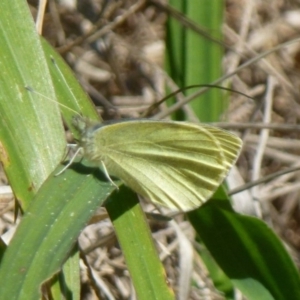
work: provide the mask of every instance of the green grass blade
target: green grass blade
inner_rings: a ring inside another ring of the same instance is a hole
[[[222,76],[222,62],[223,50],[220,45],[188,29],[186,39],[185,55],[186,59],[185,70],[186,74],[185,85],[199,84],[205,84],[210,83]],[[222,35],[221,28],[223,21],[223,13],[224,5],[223,1],[217,1],[203,0],[199,2],[192,1],[188,3],[186,15],[196,23],[206,28],[210,35],[216,39],[221,40]],[[202,122],[218,121],[226,106],[221,90],[216,89],[212,89],[202,96],[193,100],[190,104],[196,114]],[[192,94],[194,91],[190,91],[186,94]]]
[[[49,178],[43,185],[21,222],[16,233],[3,258],[0,269],[0,278],[5,278],[5,283],[0,290],[0,299],[38,299],[39,295],[39,290],[41,283],[52,276],[55,272],[59,271],[62,265],[67,258],[70,250],[77,238],[80,232],[84,227],[98,206],[102,204],[113,190],[111,184],[106,182],[101,172],[96,170],[91,174],[91,168],[85,168],[80,164],[75,164],[61,175],[56,177],[52,174]]]
[[[136,194],[124,186],[122,186],[119,193],[115,193],[106,206],[107,209],[116,231],[117,236],[125,257],[127,266],[131,276],[139,300],[155,299],[160,300],[175,299],[173,292],[168,286],[164,269],[159,259],[157,251],[156,251],[146,218],[139,204]]]
[[[80,258],[77,244],[76,243],[70,254],[68,260],[64,264],[62,269],[59,273],[55,274],[51,281],[50,279],[51,287],[51,295],[53,299],[77,300],[80,300],[80,293],[81,289],[80,280],[80,267],[79,262]]]
[[[29,10],[25,2],[21,1],[2,0],[0,4],[0,64],[1,68],[0,81],[0,158],[15,194],[24,209],[28,207],[30,201],[43,182],[58,164],[63,155],[65,147],[64,133],[57,107],[51,103],[36,101],[26,92],[25,85],[34,84],[39,91],[50,98],[54,98],[54,90],[51,84],[51,78],[44,58],[44,54],[39,42]]]
[[[173,19],[171,15],[168,21],[167,28],[167,62],[169,74],[176,83],[181,87],[199,84],[208,84],[219,78],[222,74],[222,61],[223,49],[219,44],[203,36],[189,28],[184,27],[178,19]],[[223,20],[223,11],[224,5],[223,1],[210,1],[206,0],[198,2],[193,1],[171,0],[170,5],[178,10],[200,28],[206,28],[207,35],[217,40],[221,40],[221,28]],[[214,121],[218,120],[226,105],[222,95],[222,91],[216,89],[212,89],[204,95],[195,99],[191,102],[191,106],[196,114],[202,122]],[[193,91],[188,91],[187,94],[193,93]]]
[[[221,292],[224,297],[224,299],[234,299],[234,288],[233,284],[226,274],[224,272],[217,263],[211,254],[205,246],[205,245],[202,240],[198,240],[198,241],[201,246],[200,250],[198,250],[198,252],[206,267],[209,275],[213,282],[213,283],[217,290]]]

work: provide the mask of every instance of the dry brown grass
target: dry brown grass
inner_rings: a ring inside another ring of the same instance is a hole
[[[43,22],[43,34],[58,50],[72,67],[77,77],[98,107],[103,119],[138,117],[151,104],[164,95],[165,75],[158,69],[163,67],[165,24],[167,15],[158,8],[143,1],[126,0],[122,1],[108,1],[107,7],[103,7],[104,1],[91,0],[78,2],[79,6],[74,8],[56,4],[50,0]],[[242,127],[239,131],[245,143],[238,165],[238,170],[244,182],[252,181],[285,169],[299,165],[300,143],[300,126],[295,126],[289,129],[284,125],[297,125],[300,118],[299,91],[300,81],[300,49],[299,42],[295,42],[274,52],[243,69],[230,78],[232,88],[256,99],[248,99],[233,92],[228,121],[243,124],[277,123],[277,127],[273,129],[254,129]],[[224,72],[229,73],[234,71],[245,62],[263,52],[298,37],[300,29],[300,10],[298,1],[268,0],[264,1],[228,0],[226,4],[226,16],[223,29],[227,49],[224,58]],[[86,256],[86,261],[82,265],[82,284],[84,299],[96,299],[95,290],[102,290],[106,287],[116,299],[129,299],[132,289],[128,273],[110,223],[103,212],[97,212],[93,224],[87,227],[80,237],[80,242]],[[251,213],[261,213],[261,218],[267,222],[289,246],[297,265],[300,246],[299,181],[300,173],[295,171],[272,179],[248,190],[249,199],[257,198],[261,205]],[[157,222],[151,221],[153,232],[161,253],[171,285],[176,286],[178,274],[178,240],[174,228],[165,222]],[[192,289],[190,299],[223,299],[212,286],[201,261],[196,259],[193,279],[199,286]],[[0,229],[3,233],[13,222],[13,195],[9,190],[1,193]],[[193,240],[193,230],[182,216],[176,220],[188,239]],[[37,15],[34,1],[30,1],[33,16]],[[235,207],[240,210],[239,198]],[[91,283],[98,288],[91,289]],[[7,183],[4,177],[1,182]]]

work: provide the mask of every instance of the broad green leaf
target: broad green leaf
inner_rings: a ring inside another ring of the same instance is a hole
[[[300,279],[299,274],[289,255],[280,241],[273,232],[266,224],[256,218],[239,215],[232,210],[228,202],[221,200],[214,199],[213,201],[209,201],[198,210],[189,213],[189,218],[198,233],[212,255],[222,269],[231,280],[236,287],[249,299],[273,299],[279,300],[288,299],[300,299]]]

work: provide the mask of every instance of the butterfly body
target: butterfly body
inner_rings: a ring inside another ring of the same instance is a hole
[[[94,123],[77,116],[74,120],[74,124],[81,133],[80,144],[84,152],[85,158],[99,165],[103,163],[109,175],[118,177],[134,191],[157,204],[169,207],[174,210],[185,211],[197,208],[210,197],[222,182],[237,158],[241,147],[241,140],[236,136],[228,132],[212,126],[183,122],[140,120],[121,122],[106,125]]]

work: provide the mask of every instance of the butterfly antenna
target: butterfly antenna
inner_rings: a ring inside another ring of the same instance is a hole
[[[103,161],[101,161],[101,164],[103,168],[104,173],[106,177],[110,182],[111,184],[117,188],[118,191],[119,189],[119,188],[113,181],[109,175],[105,165]]]
[[[25,89],[32,93],[33,93],[45,99],[46,99],[51,102],[55,103],[64,108],[78,115],[80,114],[78,112],[63,104],[62,104],[55,100],[51,98],[46,96],[39,92],[35,90],[30,86],[25,86]]]
[[[60,78],[61,78],[65,85],[65,86],[69,86],[65,78],[65,76],[64,76],[56,62],[56,61],[53,56],[50,56],[51,61],[54,66],[59,74]],[[69,91],[73,98],[74,99],[76,100],[76,98],[72,91],[72,88],[69,87]]]

